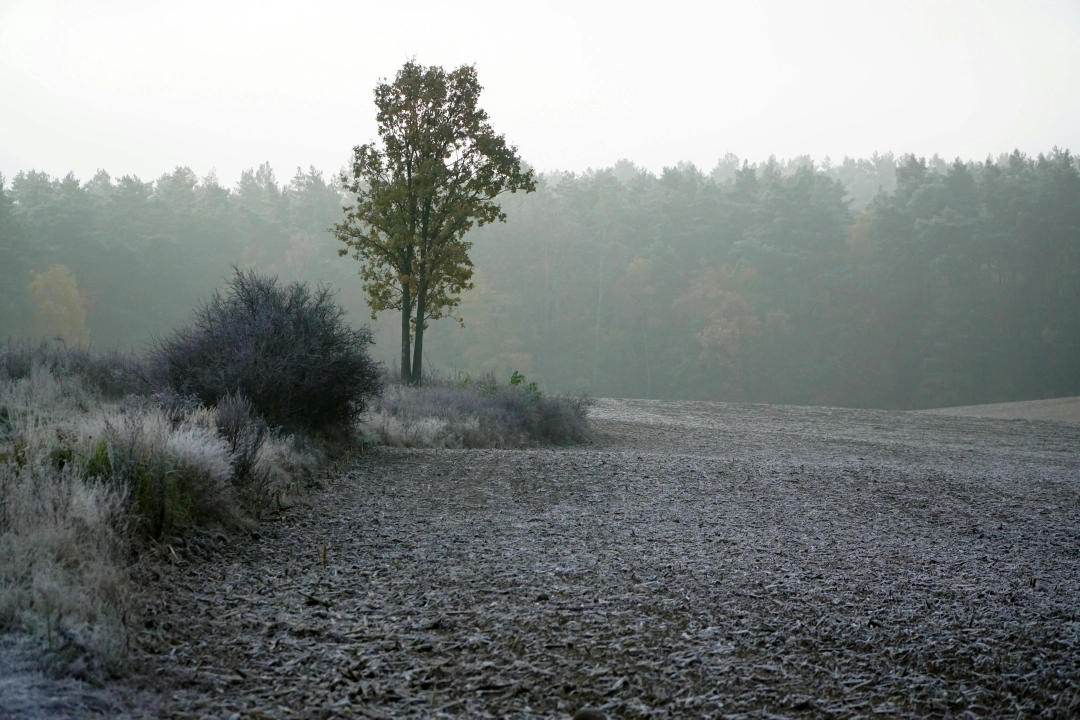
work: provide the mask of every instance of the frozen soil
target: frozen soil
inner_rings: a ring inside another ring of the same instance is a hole
[[[567,717],[585,705],[615,717],[1070,716],[1080,715],[1080,425],[905,413],[703,403],[602,400],[591,411],[596,439],[588,446],[553,450],[466,451],[383,449],[361,457],[310,502],[267,521],[250,539],[212,539],[168,549],[171,562],[146,565],[145,607],[131,638],[144,671],[129,687],[160,690],[160,714],[173,717]],[[129,715],[149,712],[136,703]]]
[[[1051,420],[1080,423],[1080,397],[1067,397],[1033,401],[989,404],[935,409],[922,411],[931,414],[953,415],[977,417],[992,417],[1006,419]]]

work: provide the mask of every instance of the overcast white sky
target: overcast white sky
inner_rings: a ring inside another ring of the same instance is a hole
[[[213,169],[230,186],[244,169],[269,160],[281,181],[308,164],[333,173],[345,163],[352,146],[375,138],[373,88],[380,77],[391,77],[407,58],[450,68],[475,62],[493,124],[538,170],[579,170],[610,165],[623,156],[653,171],[687,160],[708,171],[728,150],[751,160],[807,154],[817,157],[865,156],[879,150],[976,159],[1017,148],[1034,154],[1058,145],[1080,153],[1080,0],[766,0],[704,3],[668,2],[366,2],[362,0],[289,2],[109,0],[0,0],[0,174],[36,169],[88,179],[99,168],[149,179],[182,164],[202,175]]]

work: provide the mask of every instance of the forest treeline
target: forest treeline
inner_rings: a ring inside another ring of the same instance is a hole
[[[1069,152],[1057,149],[1035,158],[1016,153],[978,163],[888,155],[816,165],[809,158],[748,164],[729,154],[708,174],[684,163],[655,176],[626,161],[596,172],[541,174],[536,193],[504,197],[508,221],[470,232],[477,284],[460,305],[464,328],[449,320],[432,324],[427,341],[429,364],[441,370],[518,370],[550,389],[606,396],[707,399],[892,408],[911,408],[1080,395],[1080,165]],[[337,182],[310,168],[281,184],[268,165],[246,172],[232,189],[183,167],[152,182],[100,172],[88,182],[28,171],[0,184],[0,335],[56,336],[105,348],[139,346],[180,324],[196,299],[207,297],[237,265],[300,280],[332,283],[357,324],[368,321],[355,261],[339,257],[330,228],[342,218],[343,195]],[[375,324],[380,356],[391,359],[398,347],[394,317]]]

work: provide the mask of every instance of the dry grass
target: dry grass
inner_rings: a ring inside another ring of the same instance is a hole
[[[588,437],[586,415],[590,402],[586,397],[546,396],[533,385],[500,383],[493,375],[487,374],[474,381],[467,374],[454,379],[431,377],[420,387],[388,383],[360,419],[360,430],[371,442],[392,447],[428,448],[506,448],[580,443]]]
[[[124,518],[127,494],[122,488],[85,478],[72,463],[59,467],[54,458],[57,446],[75,435],[75,425],[101,404],[94,393],[76,377],[58,377],[46,368],[37,367],[25,377],[0,383],[0,603],[0,625],[7,629],[22,627],[49,639],[54,647],[77,650],[76,657],[88,672],[112,671],[121,662],[125,641],[122,629],[128,586],[123,566],[126,547]]]
[[[297,493],[323,462],[322,454],[302,440],[272,432],[254,418],[233,416],[236,443],[218,428],[218,412],[195,405],[132,396],[121,402],[104,401],[96,383],[78,374],[63,375],[63,365],[35,362],[29,371],[0,379],[0,629],[28,631],[44,640],[69,673],[97,679],[123,671],[127,654],[127,620],[132,613],[128,562],[140,546],[200,527],[240,528]]]
[[[145,388],[142,363],[133,355],[114,351],[102,352],[86,348],[69,347],[62,343],[33,342],[8,339],[0,348],[0,380],[16,380],[29,377],[33,369],[47,369],[57,378],[80,378],[80,383],[107,398],[119,398]]]

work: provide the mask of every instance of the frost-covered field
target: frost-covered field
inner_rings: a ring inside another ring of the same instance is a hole
[[[134,639],[154,687],[165,688],[160,711],[197,717],[563,717],[587,705],[614,717],[1076,716],[1080,711],[1080,425],[869,411],[695,403],[601,400],[593,407],[594,443],[566,450],[380,450],[360,459],[307,506],[292,509],[245,541],[176,548],[177,560],[144,570],[155,577]]]
[[[951,415],[975,417],[988,417],[1005,419],[1051,420],[1080,423],[1080,397],[1067,397],[1034,401],[991,404],[937,409],[922,411],[929,414]]]

